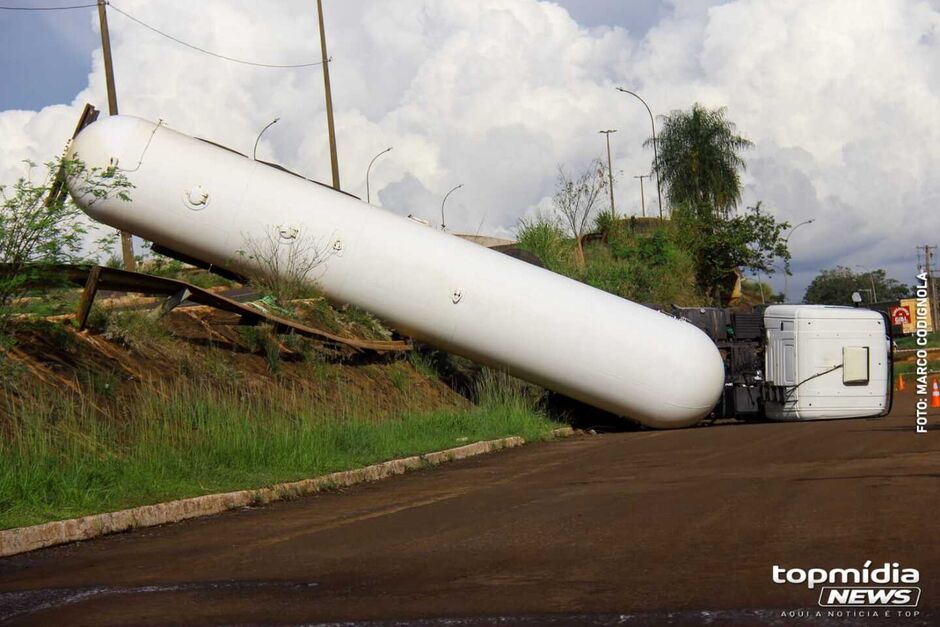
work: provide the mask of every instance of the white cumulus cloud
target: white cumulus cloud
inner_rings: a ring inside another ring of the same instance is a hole
[[[695,103],[728,107],[728,115],[756,145],[748,156],[746,202],[761,201],[791,223],[816,218],[791,241],[797,272],[790,290],[801,290],[818,269],[838,263],[886,267],[901,280],[912,279],[915,243],[935,242],[940,231],[934,214],[940,190],[940,16],[937,3],[913,0],[821,0],[807,4],[782,0],[750,0],[643,3],[643,28],[624,23],[604,26],[601,11],[608,1],[574,13],[591,17],[589,27],[576,22],[563,4],[530,0],[422,0],[326,2],[325,7],[343,188],[365,198],[365,170],[373,155],[393,145],[372,167],[372,199],[391,210],[440,221],[440,198],[457,183],[465,186],[447,202],[447,224],[455,230],[508,233],[522,215],[547,202],[559,163],[575,169],[606,153],[601,129],[619,129],[612,138],[618,209],[630,214],[640,210],[638,174],[648,173],[651,151],[642,147],[650,122],[641,103],[613,88],[618,85],[639,91],[658,115]],[[276,116],[282,119],[263,136],[258,155],[324,181],[330,177],[320,68],[277,70],[236,65],[188,50],[150,32],[112,10],[110,20],[121,112],[165,121],[174,128],[250,152],[258,131]],[[163,1],[119,0],[115,6],[182,39],[223,54],[271,63],[298,63],[320,58],[315,9],[310,2],[298,0],[262,4],[248,0]],[[9,182],[21,172],[20,159],[43,160],[59,152],[86,100],[106,110],[103,67],[98,49],[86,89],[68,103],[33,112],[0,111],[0,181]],[[646,186],[646,210],[656,212],[655,185]]]

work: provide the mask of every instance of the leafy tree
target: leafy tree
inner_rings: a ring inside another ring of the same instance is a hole
[[[83,213],[63,188],[65,180],[71,181],[73,189],[90,205],[112,196],[129,201],[130,182],[114,168],[102,169],[89,169],[79,160],[61,158],[46,164],[46,176],[42,182],[33,182],[31,176],[36,166],[29,161],[27,176],[22,177],[10,188],[0,185],[0,301],[0,330],[9,318],[11,302],[25,293],[35,279],[55,277],[50,266],[61,263],[72,263],[85,260],[81,253],[86,246],[89,230],[88,224],[79,219]],[[113,235],[95,240],[99,246],[111,244],[114,240]]]
[[[714,211],[727,216],[741,201],[741,184],[739,171],[746,168],[740,152],[753,146],[750,141],[736,132],[734,124],[726,118],[726,107],[709,109],[696,102],[689,111],[675,111],[662,118],[662,128],[657,139],[658,159],[653,165],[664,188],[671,207],[689,207],[698,212]],[[644,145],[650,146],[652,139],[648,139]]]
[[[681,244],[694,256],[696,268],[695,275],[698,287],[713,304],[720,305],[727,299],[736,277],[735,271],[741,269],[770,275],[774,273],[773,260],[779,257],[788,263],[790,255],[783,233],[790,226],[787,222],[778,223],[771,215],[763,210],[759,201],[755,207],[748,207],[744,214],[724,216],[712,211],[696,211],[686,206],[680,206],[674,210],[673,217]]]
[[[775,292],[773,286],[766,282],[742,278],[741,286],[742,300],[750,304],[761,304],[784,303],[784,294]]]
[[[575,240],[577,265],[582,269],[585,265],[583,239],[599,199],[603,198],[608,185],[608,180],[605,167],[600,160],[594,160],[578,176],[571,176],[561,166],[559,168],[555,194],[553,198],[553,205],[564,225]]]
[[[822,270],[813,280],[807,289],[803,302],[809,304],[848,305],[852,304],[851,296],[854,291],[862,292],[865,301],[870,302],[876,296],[878,301],[891,301],[910,296],[910,287],[887,277],[884,269],[877,269],[870,272],[856,273],[850,268],[843,266],[837,266],[834,268]],[[874,295],[872,291],[872,284],[874,284]]]
[[[780,256],[787,265],[790,257],[782,232],[790,225],[778,222],[758,204],[739,214],[735,211],[742,198],[741,172],[746,166],[740,153],[754,144],[736,132],[735,124],[726,118],[727,108],[709,109],[696,102],[689,111],[674,111],[663,119],[663,127],[657,140],[658,156],[653,165],[665,189],[680,241],[695,259],[697,286],[711,303],[719,305],[730,295],[739,269],[774,274],[773,260]]]

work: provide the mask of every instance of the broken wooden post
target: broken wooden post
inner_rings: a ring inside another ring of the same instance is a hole
[[[155,320],[159,319],[169,313],[192,295],[188,288],[184,288],[165,299],[158,308],[151,312],[150,317]]]
[[[94,300],[97,291],[99,278],[102,270],[101,266],[95,265],[90,268],[85,284],[79,304],[76,321],[77,321],[79,330],[84,330],[86,326],[88,316]]]

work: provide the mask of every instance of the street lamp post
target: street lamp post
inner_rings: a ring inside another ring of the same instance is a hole
[[[761,299],[761,305],[766,304],[765,296],[763,289],[763,285],[761,281],[761,276],[759,270],[754,272],[755,274],[760,295]]]
[[[614,195],[612,171],[611,153],[610,144],[610,134],[618,131],[615,129],[609,129],[600,131],[598,133],[605,134],[606,138],[608,162],[609,187],[610,189],[610,200],[611,212],[614,218],[616,218],[616,212],[614,202]]]
[[[862,268],[868,273],[870,281],[871,286],[872,302],[877,302],[877,294],[875,288],[875,283],[873,277],[873,271],[865,266],[859,264],[855,264],[855,267]],[[863,291],[868,291],[867,289]]]
[[[658,144],[656,136],[654,117],[648,104],[638,94],[620,87],[616,87],[618,91],[632,95],[643,103],[647,110],[650,118],[654,152],[654,159],[657,182],[657,191],[660,219],[663,220],[663,212],[661,198],[661,187],[660,174],[658,170],[659,165],[658,156]]]
[[[790,238],[795,230],[806,224],[814,223],[815,219],[809,219],[798,224],[791,228],[787,235],[784,239],[784,242],[788,244]],[[788,286],[789,270],[783,273],[785,278],[784,293],[784,302],[789,303],[788,294]]]
[[[261,138],[264,133],[272,126],[278,122],[280,118],[278,117],[274,119],[264,127],[262,129],[257,136],[254,145],[252,155],[252,160],[257,160],[256,157],[257,149]]]
[[[445,204],[448,197],[455,191],[463,187],[463,184],[459,184],[446,193],[442,201],[441,206],[441,215],[442,219],[441,226],[441,231],[446,230],[445,222],[444,209]]]
[[[388,148],[380,152],[373,157],[368,166],[367,171],[366,177],[367,195],[367,203],[371,205],[370,184],[370,178],[369,178],[372,165],[380,156],[392,150],[393,147],[388,147]]]

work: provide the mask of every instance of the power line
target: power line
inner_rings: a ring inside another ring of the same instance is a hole
[[[252,66],[270,68],[291,69],[320,66],[324,63],[321,61],[297,64],[272,64],[256,62],[235,58],[208,50],[182,40],[160,30],[142,21],[117,7],[108,1],[107,5],[113,10],[141,26],[178,44],[210,56],[236,63]],[[0,6],[0,10],[19,11],[54,11],[93,8],[98,4],[84,4],[82,5],[35,7],[24,7]]]
[[[271,64],[255,62],[234,58],[207,50],[186,42],[164,32],[136,18],[109,2],[108,6],[115,11],[121,14],[132,21],[158,34],[179,44],[202,53],[225,60],[241,64],[260,67],[273,68],[301,68],[322,65],[322,61],[298,64]]]
[[[87,8],[92,8],[98,6],[95,4],[85,4],[83,5],[60,6],[50,7],[22,7],[0,6],[0,10],[21,11],[50,11],[67,10]]]

